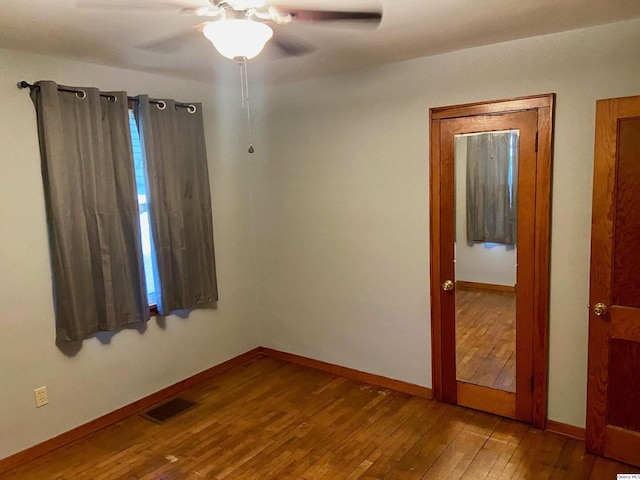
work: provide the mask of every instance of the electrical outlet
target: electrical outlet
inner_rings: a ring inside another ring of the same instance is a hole
[[[36,404],[36,407],[41,407],[47,404],[48,404],[48,398],[47,393],[46,386],[35,388],[34,392]]]

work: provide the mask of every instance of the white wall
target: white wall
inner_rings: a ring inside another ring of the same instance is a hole
[[[467,175],[466,171],[467,161],[467,142],[468,136],[458,136],[454,139],[455,153],[455,178],[456,214],[455,277],[456,281],[463,281],[508,286],[514,286],[516,282],[516,246],[482,242],[468,243],[467,238],[467,223],[466,193]]]
[[[260,345],[259,314],[257,310],[254,252],[248,167],[243,123],[236,89],[228,93],[209,85],[4,50],[0,50],[0,146],[0,332],[0,458],[6,457],[114,410]],[[56,347],[51,278],[35,112],[27,91],[17,90],[18,80],[36,81],[42,79],[51,79],[63,84],[96,86],[103,89],[126,90],[131,94],[148,93],[153,96],[204,103],[214,218],[214,230],[220,299],[217,310],[196,310],[186,319],[169,317],[164,328],[151,319],[143,335],[134,330],[121,331],[106,345],[94,338],[86,340],[75,356],[69,356]],[[33,389],[43,385],[48,387],[49,405],[35,409]]]
[[[600,98],[640,94],[640,20],[488,46],[395,64],[366,71],[278,86],[272,93],[272,113],[269,119],[269,156],[255,163],[254,183],[260,279],[266,290],[263,314],[266,318],[264,342],[266,346],[426,386],[431,386],[429,286],[429,252],[428,108],[433,107],[553,92],[557,93],[553,180],[551,276],[549,418],[582,427],[585,420],[590,225],[595,101]]]

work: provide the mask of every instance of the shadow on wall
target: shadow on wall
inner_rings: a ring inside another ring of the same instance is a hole
[[[134,323],[122,327],[116,330],[107,332],[99,332],[87,338],[95,338],[103,345],[109,345],[114,337],[123,330],[136,330],[140,334],[144,334],[148,328],[148,322]],[[68,357],[75,357],[80,351],[83,345],[83,341],[66,341],[56,340],[56,345],[61,352]],[[156,314],[151,318],[155,320],[156,325],[163,331],[167,329],[167,317]],[[185,321],[187,320],[192,310],[177,310],[170,315]],[[218,306],[217,302],[204,305],[198,307],[208,309],[217,310]]]

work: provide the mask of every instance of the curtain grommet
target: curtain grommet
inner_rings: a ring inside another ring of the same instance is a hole
[[[166,109],[166,102],[160,100],[156,105],[159,110],[163,110]]]
[[[187,106],[187,111],[192,114],[197,112],[197,107],[195,105],[191,104]]]
[[[83,99],[87,96],[85,91],[83,90],[77,90],[79,91],[75,92],[75,96],[79,99]]]

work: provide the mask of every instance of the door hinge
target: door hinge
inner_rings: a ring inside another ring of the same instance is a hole
[[[535,139],[535,151],[537,154],[538,150],[538,144],[539,134],[540,133],[536,132]]]

